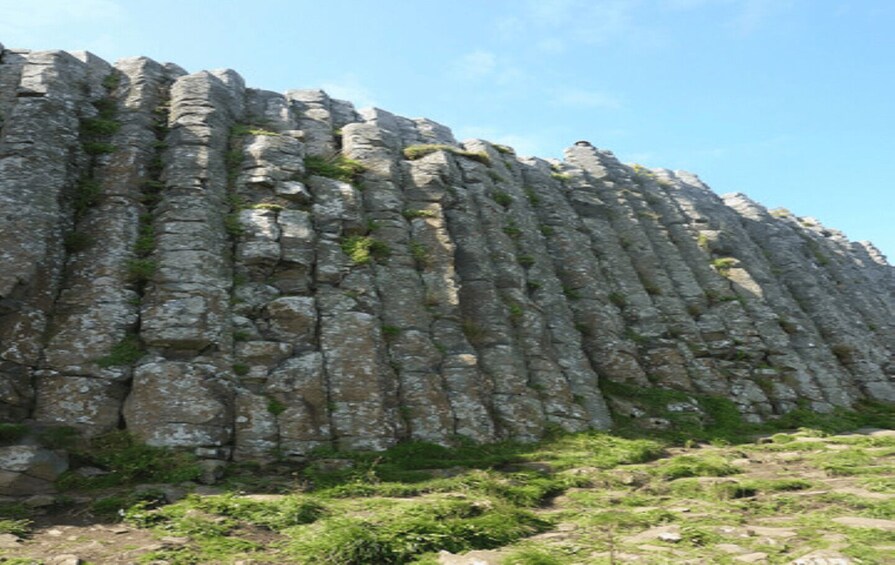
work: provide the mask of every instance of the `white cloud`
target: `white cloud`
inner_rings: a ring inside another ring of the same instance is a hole
[[[538,50],[545,53],[554,54],[562,53],[566,51],[566,42],[562,39],[558,37],[550,37],[537,41],[535,44]]]
[[[610,94],[600,91],[588,90],[571,87],[558,89],[553,92],[552,99],[553,103],[560,106],[580,108],[592,108],[619,109],[622,105],[618,98]]]
[[[543,34],[535,44],[555,45],[564,44],[569,40],[586,44],[600,43],[631,34],[636,27],[634,23],[634,13],[639,3],[639,0],[529,0],[525,6],[518,25],[524,27],[528,33],[535,32]]]
[[[376,102],[372,93],[356,76],[352,74],[342,76],[335,80],[325,82],[320,86],[330,97],[338,99],[347,100],[359,108],[376,106]]]
[[[41,35],[55,28],[66,31],[74,27],[91,24],[102,24],[107,25],[119,23],[125,19],[125,11],[116,0],[31,0],[26,2],[19,0],[0,0],[0,35],[9,47],[33,47],[35,35]],[[12,45],[19,42],[22,45]]]
[[[739,35],[744,36],[749,35],[756,31],[766,22],[781,12],[790,8],[793,3],[789,0],[736,0],[737,11],[728,25],[733,31]]]
[[[497,58],[495,54],[489,51],[477,50],[462,56],[454,62],[453,67],[454,74],[466,79],[477,79],[485,77],[494,73],[497,67]]]

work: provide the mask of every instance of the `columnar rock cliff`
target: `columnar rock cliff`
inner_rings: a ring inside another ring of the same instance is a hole
[[[376,109],[359,110],[316,89],[280,93],[248,88],[233,70],[188,73],[177,66],[134,57],[111,65],[88,53],[5,49],[0,67],[0,420],[74,426],[89,436],[124,427],[151,444],[190,448],[207,458],[263,459],[304,453],[320,445],[378,450],[406,438],[445,443],[459,436],[485,442],[503,438],[534,439],[549,429],[608,428],[612,417],[640,417],[641,411],[618,391],[658,387],[730,398],[749,420],[763,420],[804,404],[820,412],[864,400],[895,402],[895,272],[875,248],[783,210],[770,211],[741,193],[718,197],[693,174],[623,165],[609,152],[578,141],[560,162],[517,156],[511,148],[476,140],[458,143],[445,126]],[[684,401],[677,410],[700,410]]]

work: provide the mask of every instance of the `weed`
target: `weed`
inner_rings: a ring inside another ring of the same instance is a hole
[[[555,172],[551,173],[551,177],[556,180],[564,183],[571,180],[572,176],[568,173],[563,173]]]
[[[116,147],[112,144],[104,142],[94,141],[88,141],[83,143],[84,150],[88,155],[95,156],[112,153],[116,151]]]
[[[234,363],[232,366],[232,370],[235,375],[240,376],[244,376],[248,374],[250,370],[249,364],[241,363]]]
[[[506,182],[506,178],[499,174],[495,171],[491,170],[488,170],[488,175],[491,180],[496,183],[501,183]]]
[[[249,124],[236,124],[231,129],[231,135],[236,136],[244,136],[248,135],[261,136],[280,136],[280,133],[267,129],[261,126]]]
[[[430,265],[431,261],[430,253],[427,247],[422,243],[414,240],[409,242],[409,250],[418,270],[423,270]]]
[[[682,455],[663,461],[658,468],[658,472],[663,478],[671,480],[684,477],[692,477],[709,476],[720,477],[738,473],[739,469],[729,463],[722,457],[715,455],[705,455],[701,456],[691,455]]]
[[[155,234],[153,226],[151,224],[151,219],[147,219],[141,218],[141,224],[139,228],[138,237],[134,245],[134,252],[139,256],[144,258],[150,255],[155,248],[156,244]]]
[[[39,443],[45,447],[52,449],[70,449],[76,446],[81,440],[80,432],[74,428],[66,426],[56,426],[41,430],[37,437]]]
[[[82,119],[80,123],[81,135],[92,138],[110,136],[114,134],[119,130],[121,125],[118,121],[101,117]]]
[[[112,91],[116,89],[120,84],[122,76],[120,72],[116,70],[112,70],[109,74],[104,77],[102,84],[103,88],[108,91]]]
[[[94,207],[98,202],[102,191],[99,182],[91,178],[84,178],[79,181],[75,191],[74,202],[74,208],[77,216],[81,216],[90,208]]]
[[[491,193],[491,198],[498,204],[504,207],[508,207],[513,203],[513,199],[506,191],[496,190]]]
[[[26,436],[28,432],[28,428],[25,424],[4,423],[0,423],[0,444],[10,443],[14,443]]]
[[[729,257],[725,257],[721,258],[717,258],[711,261],[711,265],[721,276],[726,277],[730,275],[730,270],[738,264],[738,262],[735,258]]]
[[[476,345],[482,343],[487,334],[484,328],[483,328],[472,319],[466,318],[461,323],[462,330],[467,339],[471,344]]]
[[[94,488],[142,482],[166,482],[175,483],[196,479],[202,472],[196,464],[194,457],[186,453],[145,445],[129,433],[122,431],[117,431],[92,438],[86,448],[78,449],[75,454],[85,462],[108,470],[110,474],[93,477],[82,477],[73,473],[67,473],[62,476],[58,483],[61,488]]]
[[[438,151],[444,151],[479,162],[487,166],[491,165],[490,157],[484,152],[479,152],[467,151],[450,145],[440,144],[422,144],[420,145],[413,145],[404,149],[403,154],[409,160],[416,160]]]
[[[710,241],[707,235],[703,233],[699,233],[697,237],[697,246],[702,250],[706,252],[710,251]]]
[[[231,237],[236,238],[240,236],[244,233],[245,229],[242,225],[239,218],[239,214],[235,212],[231,212],[224,217],[224,226],[225,230]]]
[[[521,228],[517,225],[515,221],[510,220],[503,229],[504,233],[508,235],[511,239],[516,239],[521,238],[522,232]]]
[[[437,213],[433,210],[419,209],[406,209],[402,211],[402,215],[409,220],[416,218],[430,218],[437,217]]]
[[[128,366],[133,364],[145,354],[142,344],[136,334],[128,334],[119,342],[112,347],[109,354],[97,360],[96,363],[102,368],[108,368],[116,366]]]
[[[350,183],[355,181],[357,178],[366,168],[363,164],[358,161],[348,158],[340,154],[329,157],[315,156],[307,156],[305,159],[305,168],[308,175],[316,175],[335,179]]]
[[[534,190],[527,186],[524,190],[525,195],[529,202],[532,206],[536,206],[541,202],[540,198]]]
[[[514,149],[506,145],[498,144],[494,144],[493,146],[496,151],[502,154],[509,155],[515,155]]]
[[[263,203],[258,203],[251,206],[251,209],[260,210],[266,210],[275,212],[279,212],[285,209],[284,205],[273,203],[261,202]]]
[[[268,399],[267,408],[268,412],[275,416],[278,416],[284,412],[288,408],[285,404],[274,398]]]
[[[401,328],[391,325],[383,325],[381,329],[383,335],[387,341],[393,340],[398,337],[401,333]]]
[[[135,283],[142,284],[151,280],[157,269],[157,263],[152,260],[144,258],[129,259],[126,264],[127,274],[127,281]]]
[[[623,294],[617,291],[609,292],[608,298],[610,302],[618,308],[621,309],[626,308],[627,302]]]
[[[374,260],[381,261],[389,257],[391,253],[389,246],[384,242],[380,241],[369,236],[360,236],[356,235],[346,237],[339,243],[342,250],[350,259],[355,265],[365,265]]]
[[[64,246],[67,253],[72,254],[84,251],[94,244],[94,238],[88,234],[76,231],[66,234],[64,241]]]
[[[535,258],[531,255],[526,254],[524,255],[520,255],[516,258],[519,265],[525,268],[529,268],[535,264]]]
[[[0,534],[11,534],[20,537],[26,536],[30,533],[31,527],[31,521],[27,519],[0,519]]]
[[[563,285],[562,291],[566,298],[570,300],[577,300],[581,298],[581,294],[579,290],[565,285]]]

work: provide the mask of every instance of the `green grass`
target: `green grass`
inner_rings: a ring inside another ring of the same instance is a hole
[[[402,211],[403,217],[409,220],[417,218],[432,218],[437,217],[437,213],[433,210],[419,209],[406,209]]]
[[[421,144],[410,146],[404,149],[403,154],[409,160],[416,160],[439,151],[445,151],[460,157],[467,158],[481,163],[490,166],[491,162],[490,158],[486,152],[479,152],[467,151],[454,146],[443,144]]]
[[[109,474],[92,477],[83,477],[74,473],[65,473],[58,482],[61,489],[80,488],[102,488],[110,486],[136,484],[141,482],[174,483],[197,479],[201,473],[194,456],[184,452],[146,445],[130,434],[123,431],[116,431],[92,438],[83,446],[71,449],[73,453],[82,463],[108,470]]]
[[[97,205],[102,191],[99,182],[91,178],[83,178],[78,183],[75,190],[74,201],[74,208],[77,216],[81,216],[89,209]]]
[[[119,342],[113,346],[109,354],[96,360],[96,363],[103,368],[108,368],[116,366],[127,366],[131,365],[141,358],[146,353],[137,335],[133,334],[128,334]]]
[[[27,519],[0,519],[0,534],[10,534],[22,537],[27,536],[31,530],[31,521]]]
[[[768,552],[770,562],[786,562],[802,554],[807,543],[817,548],[831,532],[848,536],[844,553],[879,559],[891,534],[875,531],[876,538],[851,533],[865,531],[829,522],[832,516],[855,516],[894,519],[895,502],[832,491],[824,478],[803,479],[801,473],[818,468],[847,471],[869,489],[885,492],[895,489],[889,476],[877,476],[871,458],[882,468],[895,449],[885,437],[851,436],[825,437],[826,431],[812,430],[774,434],[763,443],[728,444],[768,426],[747,426],[714,398],[657,389],[641,389],[637,400],[650,410],[666,410],[670,402],[694,401],[705,413],[694,421],[682,420],[717,445],[668,452],[686,439],[671,431],[626,429],[626,437],[606,432],[554,433],[537,443],[500,442],[481,446],[457,437],[450,446],[408,441],[381,452],[345,452],[323,447],[309,454],[307,464],[289,469],[292,473],[265,471],[260,464],[233,465],[223,486],[232,492],[211,496],[193,495],[167,506],[149,492],[139,501],[126,491],[94,501],[93,512],[113,519],[123,507],[129,524],[163,535],[188,536],[191,541],[182,548],[153,552],[150,557],[177,563],[230,563],[239,559],[261,562],[356,564],[379,563],[435,564],[439,550],[460,553],[475,549],[503,548],[506,563],[545,565],[594,562],[594,552],[638,553],[641,543],[628,542],[627,537],[658,525],[676,525],[682,539],[674,545],[660,540],[650,543],[675,549],[675,558],[730,564],[736,561],[715,546],[734,542],[746,550]],[[184,454],[165,450],[154,452],[126,437],[113,437],[92,450],[116,446],[114,461],[74,454],[105,469],[131,465],[131,471],[115,471],[120,485],[138,482],[177,482],[187,475],[171,476],[172,471],[195,463]],[[725,533],[723,525],[742,530],[760,524],[796,530],[798,534],[773,545],[761,534]],[[743,472],[730,461],[747,457],[754,460],[775,459],[786,467],[783,475]],[[886,417],[881,408],[873,415],[825,414],[826,421],[863,422]],[[0,517],[18,521],[29,518],[13,509]],[[562,523],[564,527],[546,537],[529,538]],[[244,492],[280,493],[269,497],[244,496]],[[796,446],[811,443],[814,451],[799,451]]]
[[[496,203],[505,208],[510,206],[513,202],[513,199],[506,191],[496,190],[491,193],[491,197]]]
[[[110,143],[98,141],[85,141],[82,145],[85,151],[88,155],[95,156],[113,153],[117,150],[116,146]]]
[[[118,121],[111,119],[100,117],[83,119],[80,124],[82,135],[93,137],[111,136],[119,130],[121,125]]]
[[[357,161],[339,154],[331,157],[313,156],[307,156],[305,159],[305,167],[307,175],[316,175],[335,179],[351,183],[355,182],[357,178],[366,168],[363,164]]]
[[[371,263],[374,260],[381,261],[387,258],[391,253],[389,246],[385,243],[370,236],[362,236],[356,235],[344,238],[340,243],[341,249],[350,259],[355,265],[363,265]]]
[[[92,236],[83,232],[76,231],[66,234],[63,242],[66,252],[70,254],[78,253],[84,251],[89,248],[94,244],[95,240]]]
[[[447,499],[420,504],[388,506],[387,511],[361,517],[335,517],[299,530],[289,546],[289,552],[309,562],[352,564],[391,564],[406,563],[418,556],[431,552],[445,550],[457,553],[477,549],[486,549],[499,547],[548,528],[550,523],[528,511],[497,502],[482,500]]]
[[[715,258],[711,262],[712,267],[722,276],[727,277],[729,274],[731,269],[738,263],[737,259],[730,257]]]
[[[28,428],[25,424],[4,423],[0,423],[0,444],[15,443],[26,436],[28,433]]]
[[[277,132],[267,129],[263,126],[250,124],[236,124],[231,129],[231,135],[236,136],[254,135],[257,136],[277,136],[282,135]]]
[[[739,473],[739,469],[731,464],[721,456],[709,454],[707,455],[683,455],[664,460],[657,468],[657,472],[662,478],[670,480],[687,477],[721,477]]]
[[[126,265],[128,281],[139,284],[143,284],[151,280],[157,269],[157,263],[151,259],[143,258],[138,258],[127,261]]]

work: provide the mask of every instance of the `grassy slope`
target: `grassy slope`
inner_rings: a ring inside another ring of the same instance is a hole
[[[462,444],[452,449],[408,442],[384,453],[317,453],[305,466],[288,469],[284,464],[270,469],[234,466],[221,494],[192,495],[167,505],[158,489],[142,489],[138,495],[127,485],[159,479],[182,480],[194,473],[190,463],[168,458],[164,467],[153,463],[162,455],[118,437],[80,455],[116,472],[118,477],[64,482],[75,493],[93,492],[91,505],[76,510],[108,522],[123,520],[128,530],[170,541],[137,552],[136,560],[147,563],[227,563],[248,558],[253,563],[435,563],[438,550],[459,553],[475,549],[500,549],[490,559],[508,564],[617,563],[624,562],[671,563],[695,559],[713,563],[736,563],[738,557],[762,554],[767,562],[784,563],[819,549],[873,563],[885,563],[895,548],[895,522],[836,522],[837,517],[895,520],[895,433],[836,435],[843,430],[868,425],[895,428],[892,409],[869,407],[857,412],[822,416],[805,412],[791,416],[777,426],[808,424],[812,427],[789,433],[743,426],[722,409],[698,426],[680,422],[674,430],[638,438],[635,430],[557,436],[533,446],[507,443],[485,446]],[[11,563],[39,563],[51,545],[39,527],[21,546],[0,552]],[[21,535],[28,529],[28,509],[8,504],[2,507],[0,530]],[[109,556],[117,555],[114,538],[105,545]],[[761,441],[746,441],[747,434],[765,432]],[[86,558],[111,563],[100,552]],[[54,511],[61,515],[67,511],[64,500]],[[39,519],[40,524],[52,523],[53,515]]]

